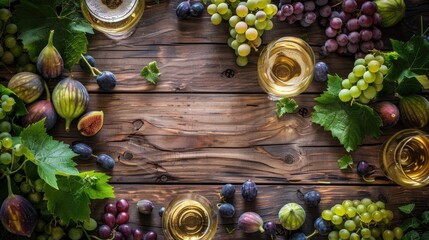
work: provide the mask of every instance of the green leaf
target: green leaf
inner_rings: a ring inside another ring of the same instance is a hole
[[[58,189],[56,174],[66,174],[75,175],[79,173],[75,166],[77,164],[71,159],[77,155],[68,147],[70,146],[58,141],[53,140],[52,136],[48,135],[44,126],[44,120],[40,121],[31,125],[23,130],[20,135],[22,142],[22,144],[30,150],[34,156],[34,162],[38,167],[38,172],[40,176],[47,184],[56,189]]]
[[[15,102],[16,102],[14,107],[15,109],[15,116],[18,117],[26,115],[28,113],[26,109],[25,104],[22,100],[18,98],[14,92],[5,86],[1,84],[0,85],[0,98],[2,94],[3,95],[7,95],[14,98]]]
[[[113,198],[115,197],[114,193],[113,188],[112,186],[108,184],[110,177],[104,173],[97,172],[91,171],[87,171],[89,172],[83,172],[77,175],[81,177],[83,184],[84,190],[90,199],[96,199]]]
[[[402,230],[405,232],[409,229],[415,229],[419,227],[421,225],[416,217],[411,217],[413,218],[408,218],[404,220],[403,221],[401,225]]]
[[[79,176],[58,176],[57,182],[58,184],[58,188],[54,188],[46,184],[44,189],[45,193],[45,197],[47,200],[47,207],[50,213],[59,218],[66,223],[69,223],[70,220],[77,221],[84,221],[88,219],[90,215],[90,200],[85,191],[84,190],[84,186],[82,182],[82,178]]]
[[[353,160],[351,156],[352,155],[344,155],[346,156],[342,156],[339,160],[337,160],[339,165],[339,169],[344,170],[342,169],[347,169],[349,167],[351,168],[353,164]]]
[[[0,6],[8,7],[10,2],[10,0],[0,0]]]
[[[140,75],[150,83],[153,84],[157,84],[158,81],[161,74],[159,71],[156,61],[152,61],[146,66],[142,68]]]
[[[341,102],[338,97],[338,93],[341,89],[341,83],[342,79],[338,76],[334,76],[328,75],[328,89],[320,96],[315,99],[318,103],[314,108],[314,112],[311,119],[314,123],[321,125],[325,131],[330,131],[333,136],[339,139],[340,142],[348,152],[355,150],[363,141],[366,135],[368,135],[375,138],[380,136],[381,132],[380,127],[382,126],[382,122],[378,114],[373,109],[366,105],[354,102],[350,107],[350,103]]]
[[[29,54],[32,59],[37,58],[40,52],[47,45],[50,30],[55,30],[54,45],[58,50],[63,58],[64,62],[65,68],[70,70],[79,60],[81,54],[87,52],[87,44],[86,33],[93,33],[92,28],[82,15],[80,10],[79,1],[58,0],[54,1],[42,0],[21,0],[14,13],[14,19],[21,32],[19,37],[22,41],[25,49],[27,49]]]
[[[298,105],[295,100],[288,98],[283,98],[276,102],[276,107],[277,117],[280,118],[286,113],[293,113],[296,108],[298,108]]]
[[[422,239],[429,239],[429,231],[425,231],[421,236]]]
[[[410,231],[404,234],[404,236],[400,239],[405,240],[414,240],[427,239],[425,238],[420,238],[420,236],[418,232],[414,230],[413,230],[411,231]]]
[[[429,222],[429,211],[424,211],[421,216],[422,224],[428,224]]]
[[[398,207],[399,210],[404,213],[409,214],[414,210],[415,206],[415,204],[408,204],[406,205],[405,205]]]

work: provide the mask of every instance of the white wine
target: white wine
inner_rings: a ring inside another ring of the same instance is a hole
[[[81,8],[84,16],[94,29],[104,33],[109,37],[113,39],[123,39],[130,36],[134,31],[136,26],[143,14],[145,6],[145,1],[143,0],[81,0]]]
[[[188,194],[184,195],[180,195],[173,200],[166,209],[162,217],[163,229],[166,239],[173,240],[211,240],[215,233],[217,228],[217,215],[214,209],[206,199],[201,196],[193,194]]]
[[[380,156],[381,162],[381,167],[384,172],[390,179],[398,184],[409,187],[419,187],[427,185],[429,182],[429,136],[419,130],[411,129],[407,129],[399,132],[391,137],[384,145]]]
[[[303,92],[310,84],[313,76],[315,57],[311,48],[306,42],[301,39],[293,37],[284,37],[267,45],[267,47],[262,50],[258,60],[258,77],[259,83],[262,89],[269,94],[272,98],[277,99],[284,97],[293,97]]]

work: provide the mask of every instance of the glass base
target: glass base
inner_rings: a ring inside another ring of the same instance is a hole
[[[109,33],[103,32],[105,36],[106,35],[109,38],[113,40],[115,40],[117,41],[125,39],[129,37],[135,32],[136,28],[135,28],[131,29],[131,30],[124,33]]]

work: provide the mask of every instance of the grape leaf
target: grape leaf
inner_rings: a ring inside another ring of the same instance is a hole
[[[422,224],[428,224],[429,222],[429,211],[424,211],[421,216],[422,222]]]
[[[58,141],[53,140],[52,136],[48,135],[44,126],[44,119],[31,125],[23,130],[20,135],[22,143],[24,146],[31,150],[34,156],[33,162],[38,166],[38,172],[40,176],[47,184],[56,189],[58,189],[56,174],[66,174],[75,175],[79,173],[75,166],[77,164],[71,159],[77,155],[68,147],[70,146]]]
[[[408,204],[406,205],[405,205],[398,207],[399,210],[404,213],[409,214],[414,210],[415,206],[415,204]]]
[[[421,235],[422,239],[429,239],[429,231],[426,231]]]
[[[276,102],[276,110],[277,116],[278,118],[282,117],[285,113],[293,113],[293,112],[297,107],[298,109],[298,105],[295,100],[288,98],[283,98]]]
[[[0,0],[0,6],[8,7],[10,3],[11,0]]]
[[[405,240],[414,240],[427,239],[425,238],[420,238],[420,236],[418,232],[414,230],[411,231],[406,233],[405,233],[403,237],[400,239]]]
[[[342,79],[338,76],[328,75],[328,89],[320,96],[315,99],[318,104],[314,106],[314,110],[311,120],[315,123],[321,125],[325,131],[330,131],[333,136],[339,139],[340,142],[348,152],[355,150],[363,141],[364,137],[368,135],[372,137],[379,137],[381,133],[380,127],[382,126],[382,121],[376,112],[371,108],[367,106],[356,102],[351,105],[340,101],[338,94],[341,89],[341,85]]]
[[[352,167],[353,161],[351,155],[344,155],[346,156],[342,156],[338,161],[339,167],[339,169],[343,170],[349,168],[347,167]]]
[[[80,10],[79,1],[59,0],[52,1],[46,0],[21,0],[19,5],[17,5],[13,17],[21,32],[19,37],[22,41],[25,49],[27,49],[29,54],[32,59],[37,58],[40,52],[47,45],[50,30],[55,30],[54,41],[54,45],[58,50],[63,58],[65,68],[70,70],[79,60],[81,54],[87,51],[87,43],[86,33],[93,33],[92,27],[83,17]]]
[[[92,171],[88,171],[86,172],[82,172],[77,176],[80,176],[82,180],[84,188],[84,190],[90,199],[95,199],[114,198],[114,194],[112,186],[108,184],[110,177],[104,173],[96,172]]]
[[[26,109],[25,104],[22,100],[18,98],[14,92],[5,86],[1,84],[0,85],[0,98],[2,94],[3,95],[7,95],[13,97],[15,101],[16,102],[14,106],[15,112],[15,116],[19,117],[22,116],[26,115],[28,113]]]
[[[411,217],[413,218],[408,218],[402,221],[401,227],[405,233],[408,229],[415,229],[419,227],[420,225],[419,220],[415,217]]]
[[[157,84],[158,81],[161,74],[159,71],[156,61],[151,61],[149,64],[142,69],[140,75],[150,83],[153,84]]]
[[[54,188],[46,184],[44,188],[45,193],[45,197],[47,200],[47,205],[49,212],[58,217],[67,224],[70,220],[79,221],[79,220],[83,221],[87,220],[90,215],[90,200],[84,190],[84,185],[80,176],[58,176],[57,180],[58,188]]]

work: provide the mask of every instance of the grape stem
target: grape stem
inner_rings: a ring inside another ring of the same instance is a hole
[[[91,72],[94,77],[98,77],[97,76],[102,74],[102,72],[98,69],[96,67],[92,67],[90,64],[83,55],[82,53],[81,56],[82,58],[89,68]]]
[[[318,230],[314,230],[314,232],[307,236],[306,235],[306,239],[309,239],[319,233],[319,231]]]

